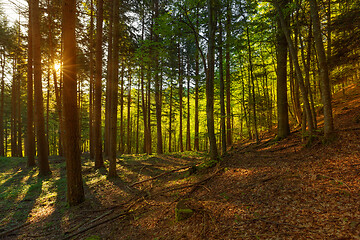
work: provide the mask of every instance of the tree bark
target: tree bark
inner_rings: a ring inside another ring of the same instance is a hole
[[[286,38],[284,33],[281,29],[281,24],[279,19],[277,19],[277,28],[278,26],[276,38],[277,62],[277,110],[278,120],[277,118],[278,131],[277,136],[281,139],[286,137],[290,134],[290,130],[288,114],[288,110],[287,87],[287,43]],[[279,2],[281,8],[283,8],[287,5],[287,0],[283,0]],[[289,25],[288,24],[288,18],[289,17],[285,16],[285,24]]]
[[[51,174],[49,165],[47,147],[47,143],[45,135],[44,110],[43,101],[42,84],[42,80],[41,76],[42,72],[41,67],[41,53],[40,46],[41,42],[40,27],[40,21],[39,0],[33,0],[33,9],[33,48],[34,70],[34,85],[35,119],[36,128],[37,146],[38,155],[39,171],[39,175],[45,176]]]
[[[96,37],[96,60],[94,94],[94,125],[94,148],[95,164],[95,168],[98,169],[104,167],[102,152],[101,121],[101,106],[102,84],[102,32],[103,26],[102,28],[103,16],[103,0],[98,0],[97,5],[97,9],[96,30],[97,28]]]
[[[116,150],[117,128],[117,123],[118,89],[119,62],[119,20],[120,22],[119,15],[119,1],[115,1],[113,7],[113,17],[114,21],[113,32],[114,30],[113,37],[113,66],[112,64],[113,74],[110,84],[110,114],[109,125],[110,129],[109,136],[109,168],[108,177],[117,177],[116,168]]]
[[[210,158],[213,160],[218,161],[218,152],[216,142],[215,132],[214,125],[214,76],[215,60],[215,44],[216,22],[216,0],[208,0],[209,18],[208,26],[209,28],[208,53],[208,65],[206,83],[206,111],[207,119],[208,135],[210,146]]]
[[[219,70],[220,90],[220,119],[221,139],[221,143],[222,155],[226,154],[227,144],[226,132],[227,133],[225,118],[226,118],[225,105],[225,89],[223,69],[223,53],[222,26],[221,20],[219,22],[219,39],[218,43],[219,45],[218,49],[219,55]],[[221,14],[220,17],[221,18]]]
[[[27,135],[26,140],[27,148],[26,146],[27,152],[27,166],[32,167],[36,165],[35,160],[35,145],[34,126],[33,93],[33,69],[32,36],[32,5],[29,1],[29,12],[28,45],[28,52],[27,75]],[[0,115],[1,113],[0,122],[1,126],[0,129],[2,135],[3,133],[3,116],[2,118],[3,110],[3,93],[4,89],[2,87],[1,104]],[[3,148],[3,134],[0,138],[2,146],[0,149],[4,149]],[[3,150],[2,151],[2,156],[4,156]],[[2,80],[2,86],[3,84],[3,78]]]
[[[226,124],[227,130],[226,134],[227,140],[227,144],[228,146],[232,145],[232,136],[231,115],[231,81],[230,64],[231,66],[230,59],[230,55],[231,33],[231,8],[232,0],[227,0],[227,10],[226,31],[226,57],[225,55],[226,61],[226,86],[225,84],[226,90]]]
[[[76,13],[76,0],[63,0],[63,20],[62,24],[64,48],[63,60],[64,104],[64,110],[66,134],[65,133],[66,151],[66,161],[67,183],[67,199],[70,206],[77,205],[85,200],[81,169],[80,146],[79,118],[77,106],[77,88],[76,65],[76,39],[75,35]]]
[[[317,54],[320,67],[320,83],[322,99],[324,111],[324,136],[326,140],[329,140],[332,136],[334,132],[333,120],[331,98],[331,91],[329,73],[327,61],[325,53],[325,50],[322,38],[322,36],[318,8],[316,0],[310,0],[310,8],[311,16],[313,24],[313,30],[315,41],[316,52]]]

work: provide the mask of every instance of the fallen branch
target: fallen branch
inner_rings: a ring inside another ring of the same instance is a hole
[[[79,224],[67,231],[64,233],[66,234],[70,233],[78,229],[84,225],[87,224],[91,224],[102,218],[104,218],[104,217],[109,215],[114,212],[112,211],[114,210],[111,210],[103,214],[88,222],[84,222]]]
[[[100,222],[94,224],[82,229],[77,232],[63,238],[63,240],[66,240],[71,238],[75,236],[85,232],[100,225],[104,224],[111,221],[123,216],[127,215],[129,212],[127,211],[122,213],[121,213],[114,216],[110,218],[104,220]]]
[[[132,187],[139,184],[150,181],[154,180],[161,177],[169,174],[175,172],[186,169],[193,167],[194,166],[188,166],[184,167],[176,169],[166,172],[160,174],[154,177],[150,178],[140,181],[130,184],[129,187]]]
[[[24,227],[30,224],[30,222],[27,222],[25,223],[10,229],[4,232],[0,233],[0,237],[3,237],[7,235],[12,232]]]

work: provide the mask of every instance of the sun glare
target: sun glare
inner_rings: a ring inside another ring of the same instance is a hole
[[[54,66],[55,71],[59,71],[61,67],[61,64],[59,63],[55,63]]]

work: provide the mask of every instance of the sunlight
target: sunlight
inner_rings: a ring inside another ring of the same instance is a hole
[[[55,63],[54,66],[55,71],[59,71],[61,67],[61,64],[59,63]]]

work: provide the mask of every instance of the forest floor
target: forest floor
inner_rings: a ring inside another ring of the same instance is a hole
[[[69,208],[66,203],[65,163],[63,159],[56,157],[50,159],[53,172],[50,178],[38,178],[36,169],[26,169],[25,158],[0,158],[0,238],[15,239],[207,239],[360,239],[360,87],[354,85],[346,88],[346,96],[336,93],[333,101],[335,126],[337,137],[332,143],[323,144],[320,131],[311,146],[306,147],[299,132],[295,131],[286,140],[274,141],[275,134],[264,135],[260,144],[245,141],[233,146],[219,164],[211,168],[206,167],[204,154],[190,152],[148,156],[140,155],[124,155],[118,159],[118,168],[119,178],[107,180],[105,170],[93,171],[93,162],[84,157],[83,162],[83,173],[86,196],[86,201],[78,206]],[[175,221],[175,208],[184,209],[184,217],[190,217],[180,221]],[[194,165],[204,167],[194,174]]]

